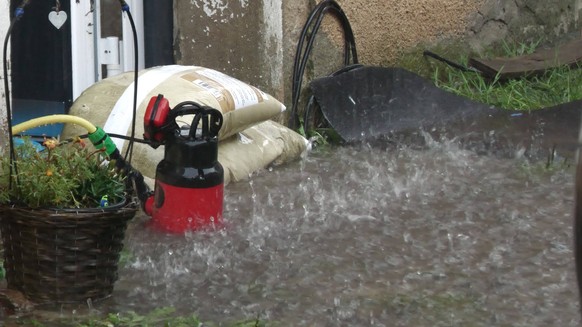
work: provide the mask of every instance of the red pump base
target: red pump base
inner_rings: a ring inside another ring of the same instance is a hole
[[[151,222],[154,228],[173,233],[184,233],[188,231],[222,228],[223,224],[222,216],[223,210],[223,199],[224,185],[222,184],[207,188],[188,188],[178,187],[156,181],[155,190],[155,194],[146,202],[145,207],[146,214],[151,215],[153,220]]]

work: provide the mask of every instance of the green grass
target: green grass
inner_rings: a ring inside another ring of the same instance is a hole
[[[577,66],[573,67],[563,66],[548,70],[540,75],[534,75],[523,78],[506,80],[504,81],[498,78],[488,79],[475,72],[465,72],[451,67],[432,58],[425,58],[421,55],[423,49],[419,48],[404,56],[397,62],[397,66],[405,68],[433,81],[440,88],[464,97],[500,108],[515,110],[533,110],[582,99],[582,67]],[[530,54],[540,47],[542,40],[535,40],[528,42],[508,42],[504,41],[488,50],[486,54],[477,55],[472,53],[461,44],[446,44],[425,48],[446,58],[467,67],[469,57],[512,57]]]
[[[500,108],[516,110],[530,110],[553,106],[559,104],[574,101],[582,98],[582,70],[577,67],[562,66],[547,71],[541,75],[503,81],[497,77],[492,80],[488,80],[480,74],[462,71],[447,67],[437,68],[432,77],[434,83],[440,88],[465,97]]]
[[[37,319],[23,318],[12,320],[15,325],[42,327],[51,327],[56,325],[66,327],[165,327],[193,327],[202,326],[213,327],[218,326],[241,327],[266,327],[267,323],[258,317],[226,323],[219,323],[203,321],[195,314],[183,316],[177,315],[175,309],[171,307],[161,307],[145,314],[139,314],[131,311],[122,313],[110,313],[106,317],[78,319],[62,318],[46,322],[42,322]]]

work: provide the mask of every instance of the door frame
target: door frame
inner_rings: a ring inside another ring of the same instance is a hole
[[[103,50],[100,44],[101,35],[100,30],[100,20],[101,4],[100,0],[95,0],[92,8],[91,1],[84,1],[70,0],[71,37],[72,49],[72,81],[73,101],[87,88],[102,79],[99,55]],[[133,71],[135,66],[134,59],[134,42],[128,14],[124,11],[122,22],[122,42],[119,51],[122,71]],[[126,0],[136,28],[138,43],[138,70],[144,69],[144,37],[143,0]]]

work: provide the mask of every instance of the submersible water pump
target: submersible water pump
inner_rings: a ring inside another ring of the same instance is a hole
[[[218,160],[218,133],[222,125],[223,118],[221,113],[216,109],[200,105],[194,102],[183,102],[170,109],[169,102],[161,94],[150,100],[144,118],[144,138],[155,148],[161,145],[165,146],[164,159],[157,165],[154,193],[146,202],[144,208],[146,213],[152,216],[153,225],[169,232],[181,233],[186,231],[217,227],[222,224],[224,177],[223,169]],[[192,115],[193,119],[189,126],[180,127],[175,119],[185,115]]]

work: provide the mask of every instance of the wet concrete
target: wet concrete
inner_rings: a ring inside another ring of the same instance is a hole
[[[576,326],[580,324],[572,248],[573,168],[556,161],[547,168],[545,162],[514,155],[479,154],[455,140],[436,140],[425,133],[422,147],[393,143],[365,143],[335,148],[321,148],[304,159],[289,165],[259,172],[246,181],[232,184],[226,190],[224,217],[228,225],[224,230],[179,236],[161,234],[147,227],[145,215],[137,216],[129,228],[118,281],[112,298],[90,307],[61,308],[52,316],[71,321],[89,312],[95,314],[132,311],[145,314],[158,307],[173,307],[182,315],[196,313],[204,320],[227,324],[232,321],[256,317],[283,326]],[[45,309],[40,318],[51,317]]]
[[[525,159],[478,155],[451,142],[429,142],[428,147],[421,150],[391,144],[384,147],[360,145],[322,151],[292,165],[253,176],[248,181],[231,185],[227,191],[225,213],[229,226],[223,231],[182,237],[159,235],[136,224],[128,237],[129,264],[122,269],[114,300],[116,310],[146,310],[160,306],[175,306],[182,312],[196,312],[206,319],[217,321],[256,316],[285,325],[467,326],[522,326],[545,325],[576,326],[579,320],[573,264],[571,226],[573,203],[573,170],[557,165],[548,170],[543,165]]]

